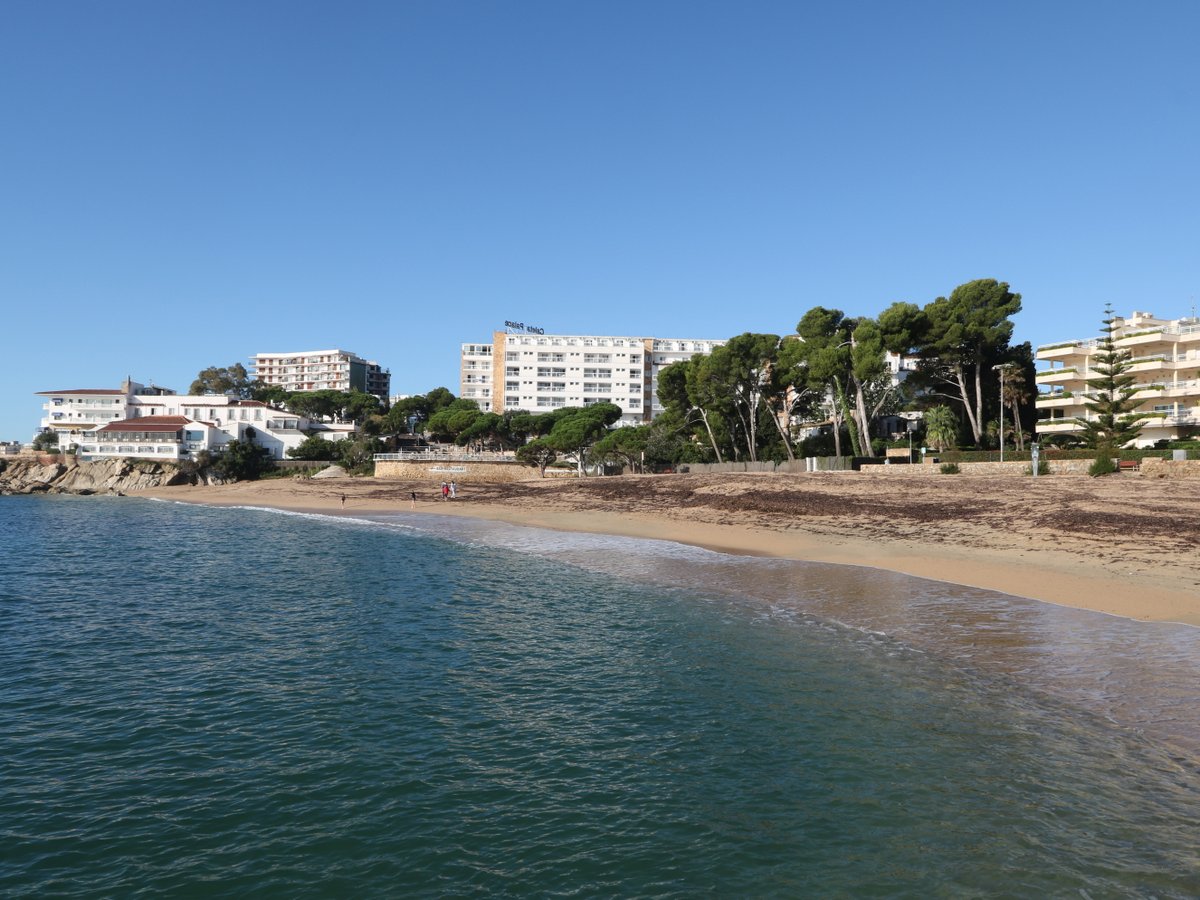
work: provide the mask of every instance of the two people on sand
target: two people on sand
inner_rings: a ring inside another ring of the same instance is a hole
[[[457,486],[455,481],[447,482],[443,481],[441,484],[442,499],[443,501],[456,499],[457,491]]]

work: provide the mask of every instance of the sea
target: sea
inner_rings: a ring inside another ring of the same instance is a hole
[[[133,497],[0,497],[0,897],[31,897],[1195,897],[1200,884],[1200,628],[1143,623],[877,570],[732,556],[667,542],[564,533],[423,513],[338,518],[249,508],[209,508]]]

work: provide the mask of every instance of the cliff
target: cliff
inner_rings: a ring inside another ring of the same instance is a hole
[[[72,459],[46,463],[35,460],[0,460],[0,494],[64,493],[85,495],[98,493],[119,494],[129,491],[164,486],[201,483],[222,483],[222,479],[177,465],[149,460],[113,459],[79,463]]]

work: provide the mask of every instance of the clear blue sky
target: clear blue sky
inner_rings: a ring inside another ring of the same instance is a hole
[[[37,390],[117,386],[126,375],[184,390],[200,368],[246,360],[255,352],[342,346],[389,366],[395,393],[457,387],[458,348],[517,318],[556,332],[722,338],[749,330],[787,333],[813,304],[872,314],[898,299],[923,304],[968,279],[996,276],[1024,295],[1015,338],[1040,343],[1095,334],[1104,303],[1178,318],[1200,297],[1200,3],[1123,3],[475,2],[9,2],[0,29],[0,344],[6,369],[0,399],[0,438],[29,440],[41,415]]]

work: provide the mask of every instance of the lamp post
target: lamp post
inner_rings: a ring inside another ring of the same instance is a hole
[[[1004,463],[1004,378],[1008,363],[993,365],[992,369],[1000,372],[1000,409],[999,416],[1000,448],[1000,462]]]

